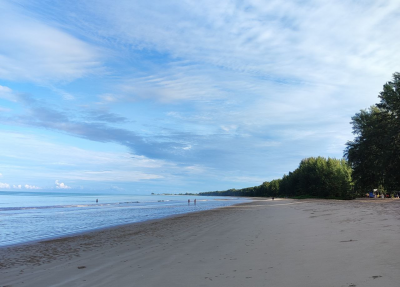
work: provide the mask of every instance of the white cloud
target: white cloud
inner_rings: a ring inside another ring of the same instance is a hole
[[[76,79],[91,74],[97,70],[100,65],[98,59],[99,51],[80,40],[58,29],[27,16],[22,16],[23,12],[13,5],[4,3],[0,3],[0,9],[8,13],[2,13],[0,20],[0,43],[7,43],[0,46],[0,78],[11,80],[26,80],[35,82],[44,83],[55,81],[66,81]]]
[[[61,189],[69,189],[72,188],[68,186],[63,183],[61,183],[57,180],[55,181],[56,187],[56,188]]]
[[[235,125],[222,125],[221,128],[223,130],[226,132],[234,132],[237,128],[237,126]]]
[[[122,97],[113,94],[107,93],[106,94],[102,94],[98,96],[101,100],[98,104],[108,104],[119,101],[121,98]]]
[[[188,150],[192,149],[192,145],[186,145],[188,146],[181,148],[184,150]]]
[[[71,172],[67,174],[64,174],[64,177],[76,180],[94,181],[101,182],[107,181],[114,182],[136,182],[144,180],[160,179],[164,177],[161,175],[147,173],[136,171],[126,171],[120,170],[118,171],[85,171]]]
[[[16,189],[21,189],[22,187],[22,185],[13,185],[13,188]]]
[[[195,165],[191,165],[193,166],[188,166],[184,168],[183,167],[183,171],[190,173],[196,174],[200,174],[205,172],[206,170],[203,166]]]
[[[75,98],[76,97],[71,94],[59,88],[57,88],[52,85],[47,85],[48,88],[54,92],[62,96],[64,98],[62,99],[69,100],[74,100]]]
[[[33,185],[29,185],[27,184],[23,186],[27,189],[40,189],[42,188]]]
[[[9,189],[10,187],[10,185],[6,183],[1,183],[0,181],[0,188],[5,189]]]
[[[3,176],[1,172],[0,174],[0,178]]]
[[[15,102],[16,100],[12,90],[8,87],[0,85],[0,99],[4,99]]]

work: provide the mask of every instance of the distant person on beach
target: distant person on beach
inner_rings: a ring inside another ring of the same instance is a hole
[[[190,205],[190,199],[188,199],[188,205]]]
[[[274,197],[272,197],[272,200],[274,200]]]
[[[96,203],[98,203],[98,199],[96,199]]]
[[[196,205],[196,199],[194,199],[194,205]]]

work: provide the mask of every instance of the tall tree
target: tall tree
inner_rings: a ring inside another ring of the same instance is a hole
[[[366,110],[362,110],[352,117],[353,132],[355,139],[346,143],[346,148],[344,154],[353,169],[353,178],[356,182],[356,186],[360,189],[368,190],[382,186],[386,189],[391,190],[400,188],[400,175],[397,170],[400,163],[400,73],[393,73],[393,80],[385,84],[382,91],[379,96],[380,102]]]

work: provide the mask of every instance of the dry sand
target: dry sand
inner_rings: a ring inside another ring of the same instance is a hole
[[[353,286],[400,286],[400,200],[372,200],[346,201],[308,200],[258,200],[245,204],[165,219],[148,223],[129,225],[62,239],[46,241],[29,245],[0,249],[0,286],[186,286],[302,286],[306,287]]]

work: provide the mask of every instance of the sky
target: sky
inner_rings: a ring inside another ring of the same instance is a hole
[[[320,156],[342,158],[346,142],[352,139],[351,118],[357,112],[378,102],[378,94],[394,72],[400,72],[400,0],[274,1],[249,0],[245,1],[174,0],[132,1],[22,0],[8,1],[0,0],[0,190],[19,191],[75,191],[136,194],[200,192],[255,186],[282,176],[295,169],[303,158]]]

